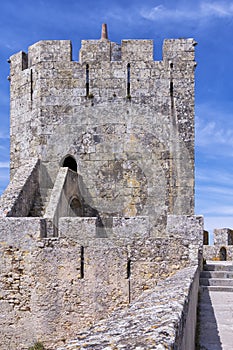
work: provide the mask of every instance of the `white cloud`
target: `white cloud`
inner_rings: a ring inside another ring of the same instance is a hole
[[[191,13],[187,13],[186,11],[175,9],[176,10],[166,8],[166,7],[162,5],[159,5],[149,10],[142,10],[141,12],[141,16],[144,18],[151,20],[163,20],[170,19],[170,18],[174,20],[184,18],[184,16],[187,20],[191,15]]]
[[[230,168],[224,169],[219,167],[218,170],[208,168],[202,168],[197,172],[196,181],[196,203],[195,208],[197,214],[203,214],[205,218],[210,217],[221,217],[221,220],[218,219],[219,225],[215,227],[226,227],[227,225],[224,220],[224,218],[232,218],[233,222],[233,186],[232,188],[233,180],[233,176]],[[205,226],[209,229],[208,225]]]
[[[226,115],[225,114],[224,123],[219,118],[215,116],[209,121],[203,121],[205,120],[196,116],[196,146],[206,148],[206,146],[227,146],[227,156],[233,156],[233,126],[229,120],[233,120]],[[220,147],[219,149],[216,149],[217,153],[222,152]],[[221,112],[218,113],[221,114]],[[221,118],[222,120],[222,115]]]
[[[151,20],[159,21],[168,20],[176,21],[179,20],[198,20],[212,18],[214,17],[217,18],[233,17],[233,2],[228,3],[224,2],[216,1],[217,2],[202,1],[199,5],[195,5],[195,8],[191,9],[190,7],[186,8],[180,8],[178,7],[174,9],[170,8],[167,8],[161,4],[157,6],[150,9],[142,9],[140,13],[142,17]]]
[[[220,216],[225,218],[226,217],[232,217],[232,222],[233,220],[233,205],[219,205],[215,206],[210,206],[212,207],[203,211],[204,216],[211,216],[218,217]]]
[[[9,168],[9,162],[0,162],[0,168]]]
[[[1,131],[0,132],[0,139],[5,139],[3,140],[8,139],[10,138],[9,133]]]
[[[195,177],[197,182],[206,185],[205,183],[210,183],[210,179],[212,184],[215,183],[226,185],[227,184],[233,185],[233,173],[224,169],[219,170],[213,169],[210,170],[209,168],[204,169],[198,168],[196,172],[196,177]],[[210,178],[210,174],[211,172],[211,176]]]
[[[217,2],[205,2],[201,3],[200,7],[202,16],[207,17],[213,17],[211,16],[220,17],[229,17],[233,16],[233,3],[219,2],[215,1]]]
[[[214,186],[203,186],[205,187],[201,189],[204,191],[206,192],[204,193],[215,194],[216,194],[224,196],[231,196],[229,197],[233,198],[233,188],[226,187]],[[211,181],[211,177],[209,180]],[[212,173],[211,176],[212,178]],[[199,187],[200,189],[200,186]]]

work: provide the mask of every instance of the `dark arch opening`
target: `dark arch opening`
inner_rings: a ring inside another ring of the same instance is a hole
[[[220,262],[221,261],[226,261],[227,259],[227,255],[226,248],[225,247],[221,247],[219,253]]]
[[[74,197],[76,198],[73,198],[70,204],[69,209],[69,216],[74,217],[79,216],[77,217],[82,217],[83,215],[82,205],[81,204],[78,198]]]
[[[63,165],[63,167],[67,167],[72,170],[76,172],[77,172],[77,165],[76,161],[73,157],[69,156],[68,156],[64,159],[62,167]]]

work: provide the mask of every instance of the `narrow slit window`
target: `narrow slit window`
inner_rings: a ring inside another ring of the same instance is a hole
[[[131,259],[128,259],[127,264],[127,279],[130,279],[131,273]]]
[[[30,73],[30,97],[32,103],[33,97],[33,72],[31,68]]]
[[[85,247],[81,246],[80,253],[80,262],[81,262],[80,266],[81,264],[80,269],[80,278],[83,279],[84,277],[84,248]]]
[[[86,96],[90,95],[89,94],[89,66],[87,63],[86,68]]]
[[[130,278],[131,276],[131,260],[132,259],[128,258],[127,263],[127,272],[128,288],[128,301],[130,305],[131,302],[131,282]]]
[[[127,96],[130,96],[130,65],[128,62],[127,69]]]
[[[173,96],[173,83],[171,80],[170,85],[170,95]]]

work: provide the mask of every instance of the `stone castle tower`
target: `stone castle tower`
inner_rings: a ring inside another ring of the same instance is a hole
[[[162,61],[153,61],[153,40],[123,40],[120,45],[109,40],[106,25],[103,25],[101,40],[83,40],[78,62],[72,60],[72,49],[70,41],[41,41],[29,47],[28,53],[20,52],[10,57],[11,113],[11,181],[0,201],[0,230],[3,241],[1,255],[2,296],[1,313],[7,315],[1,324],[7,349],[26,349],[31,340],[42,338],[54,346],[76,332],[77,328],[84,328],[106,315],[115,308],[125,306],[153,284],[156,279],[167,276],[177,269],[197,262],[202,220],[194,216],[194,74],[195,67],[194,52],[195,41],[191,39],[164,40]]]

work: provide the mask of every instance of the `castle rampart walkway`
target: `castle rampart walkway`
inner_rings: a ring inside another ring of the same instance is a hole
[[[233,262],[222,262],[210,262],[204,266],[205,268],[201,275],[200,282],[199,322],[199,346],[197,350],[233,350]]]

